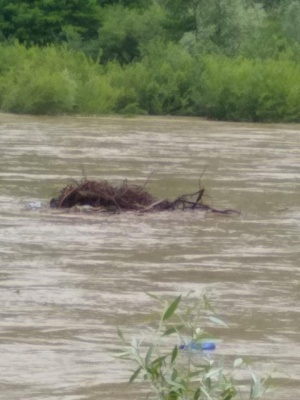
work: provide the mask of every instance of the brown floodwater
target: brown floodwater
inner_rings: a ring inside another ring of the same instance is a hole
[[[210,122],[195,118],[92,118],[70,117],[52,118],[19,116],[0,114],[0,313],[0,398],[8,400],[46,399],[83,400],[99,399],[116,400],[145,398],[139,387],[126,385],[130,372],[126,365],[114,357],[114,349],[119,346],[116,329],[119,325],[130,337],[139,333],[142,320],[152,311],[153,302],[145,292],[157,293],[167,298],[193,290],[207,293],[221,318],[229,324],[219,332],[220,338],[216,352],[229,357],[251,356],[256,370],[264,372],[276,367],[274,374],[277,389],[269,398],[284,400],[298,400],[300,396],[300,176],[300,125],[271,125]],[[49,200],[73,179],[80,180],[83,176],[108,180],[116,185],[127,178],[133,183],[143,183],[149,178],[147,189],[156,197],[173,199],[178,195],[198,191],[200,177],[207,194],[206,201],[215,207],[239,209],[242,216],[226,216],[184,211],[145,214],[127,213],[113,215],[84,212],[61,213],[48,208]]]

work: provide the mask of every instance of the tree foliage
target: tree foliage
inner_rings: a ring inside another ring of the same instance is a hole
[[[148,0],[97,0],[97,3],[101,6],[105,6],[110,5],[108,6],[115,5],[120,5],[126,7],[146,7],[146,5],[152,2]]]
[[[50,43],[63,41],[65,38],[64,30],[71,25],[84,39],[91,39],[97,36],[98,24],[98,15],[99,11],[96,0],[36,0],[32,1],[16,0],[0,0],[0,8],[2,11],[0,15],[0,30],[4,39],[18,39],[20,43],[45,45]]]
[[[296,42],[300,43],[300,2],[296,0],[286,1],[284,5],[280,8],[281,14],[281,18],[283,29],[289,39]]]
[[[221,119],[253,121],[300,121],[299,105],[300,19],[300,4],[298,0],[62,0],[0,0],[0,106],[1,110],[28,113],[106,113],[110,112],[133,113],[198,115]]]
[[[99,30],[98,46],[102,49],[102,56],[101,60],[104,62],[116,60],[123,64],[131,62],[140,58],[144,47],[155,37],[164,37],[165,33],[162,23],[165,17],[164,11],[159,7],[154,6],[147,9],[130,9],[120,5],[107,7],[104,9],[101,18],[101,26]]]

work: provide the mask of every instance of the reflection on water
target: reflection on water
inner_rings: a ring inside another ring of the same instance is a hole
[[[157,292],[167,296],[192,289],[208,292],[221,317],[229,323],[229,328],[221,332],[223,340],[218,348],[219,353],[231,356],[252,355],[258,369],[267,369],[272,362],[278,367],[275,374],[279,388],[271,399],[296,400],[300,399],[300,297],[299,290],[300,166],[299,125],[258,125],[219,123],[186,118],[36,118],[0,115],[0,251],[1,255],[0,280],[1,317],[0,322],[0,399],[138,399],[142,397],[138,390],[124,384],[130,373],[113,356],[113,350],[119,345],[115,329],[118,325],[130,335],[140,330],[137,326],[150,311],[152,304],[145,292]],[[147,187],[156,197],[172,199],[181,194],[198,190],[199,179],[204,170],[202,182],[208,195],[205,200],[216,207],[241,209],[242,215],[229,217],[190,212],[174,212],[142,215],[134,213],[115,215],[84,213],[63,213],[48,209],[48,202],[70,179],[93,178],[107,179],[116,184],[127,178],[136,183],[144,182],[150,177]],[[27,207],[40,201],[43,207]]]

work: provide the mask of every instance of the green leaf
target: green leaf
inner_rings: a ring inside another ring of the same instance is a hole
[[[201,387],[201,393],[202,391],[205,395],[207,399],[208,400],[214,400],[212,398],[207,391],[202,385]]]
[[[178,326],[173,326],[167,329],[166,330],[162,335],[163,336],[167,336],[177,332],[184,328],[184,325],[176,325]]]
[[[156,312],[151,312],[153,313],[150,313],[142,319],[142,321],[144,324],[148,324],[152,322],[157,320],[159,317],[160,313]]]
[[[251,373],[252,379],[254,383],[255,384],[256,384],[258,380],[256,376],[252,371]]]
[[[190,315],[194,310],[194,309],[195,308],[190,306],[186,308],[185,313],[186,315]]]
[[[146,355],[145,360],[145,364],[146,368],[148,366],[152,355],[153,349],[153,345],[151,345]]]
[[[265,394],[266,394],[274,392],[275,388],[273,387],[269,387],[265,389]]]
[[[217,325],[218,325],[222,326],[227,327],[227,324],[225,322],[218,318],[212,316],[208,318],[210,319],[209,320]]]
[[[237,393],[236,389],[232,386],[231,386],[226,389],[226,390],[222,392],[221,396],[222,396],[221,400],[229,400],[233,399],[236,395]]]
[[[217,375],[224,369],[222,368],[215,368],[217,369],[212,368],[212,370],[211,368],[207,374],[205,374],[205,378],[210,378],[215,375]]]
[[[137,377],[142,369],[141,365],[132,375],[129,380],[129,383],[135,382],[134,381]]]
[[[121,352],[116,355],[117,358],[127,359],[131,356],[130,355],[128,351],[124,352]]]
[[[197,370],[192,372],[189,372],[187,375],[189,379],[196,378],[194,377],[199,378],[199,376],[203,374],[207,369],[207,365],[206,364],[202,366],[197,366]]]
[[[176,381],[177,377],[178,377],[178,373],[176,369],[174,367],[174,369],[171,376],[171,381]]]
[[[212,383],[212,381],[210,377],[205,379],[205,384],[208,389],[211,389]]]
[[[243,358],[238,358],[234,360],[233,367],[236,368],[240,367],[244,362]]]
[[[182,392],[186,389],[185,384],[184,382],[180,382],[174,381],[169,378],[166,375],[165,380],[168,384],[172,386],[172,391],[181,392]]]
[[[250,366],[254,363],[253,362],[252,359],[248,356],[244,356],[243,359],[245,365]]]
[[[210,311],[215,312],[214,308],[213,307],[208,299],[206,295],[203,295],[204,307],[205,309]]]
[[[162,297],[149,292],[145,293],[150,297],[157,301],[162,302]]]
[[[177,357],[178,353],[178,346],[176,345],[173,350],[172,352],[171,359],[171,364],[173,364],[173,363]]]
[[[122,332],[119,328],[117,328],[117,332],[119,337],[123,343],[125,343],[125,339]]]
[[[181,299],[181,295],[180,295],[171,303],[165,311],[163,315],[162,320],[164,321],[168,319],[173,315],[177,308],[179,304]]]
[[[200,399],[200,395],[201,393],[199,388],[195,391],[194,395],[193,400],[199,400]]]
[[[159,357],[152,361],[151,364],[152,365],[158,364],[161,365],[164,360],[165,360],[167,356],[163,356]]]

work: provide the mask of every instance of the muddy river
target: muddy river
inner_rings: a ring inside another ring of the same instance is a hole
[[[130,336],[138,334],[141,321],[152,311],[153,303],[146,293],[156,293],[168,298],[193,290],[207,293],[221,318],[229,324],[219,332],[221,340],[216,351],[225,356],[251,356],[256,370],[264,372],[275,367],[274,376],[277,389],[268,399],[300,400],[300,125],[263,125],[210,122],[192,118],[60,118],[28,117],[0,114],[0,384],[0,398],[7,400],[97,400],[144,399],[139,387],[126,385],[131,370],[114,357],[114,349],[120,346],[115,328],[120,327]],[[84,176],[109,180],[116,185],[126,178],[133,183],[147,183],[147,188],[155,197],[173,199],[180,194],[198,191],[200,178],[207,195],[204,200],[215,207],[240,209],[241,216],[227,216],[178,211],[155,214],[125,213],[114,215],[85,212],[61,213],[48,208],[49,201],[67,184]]]

